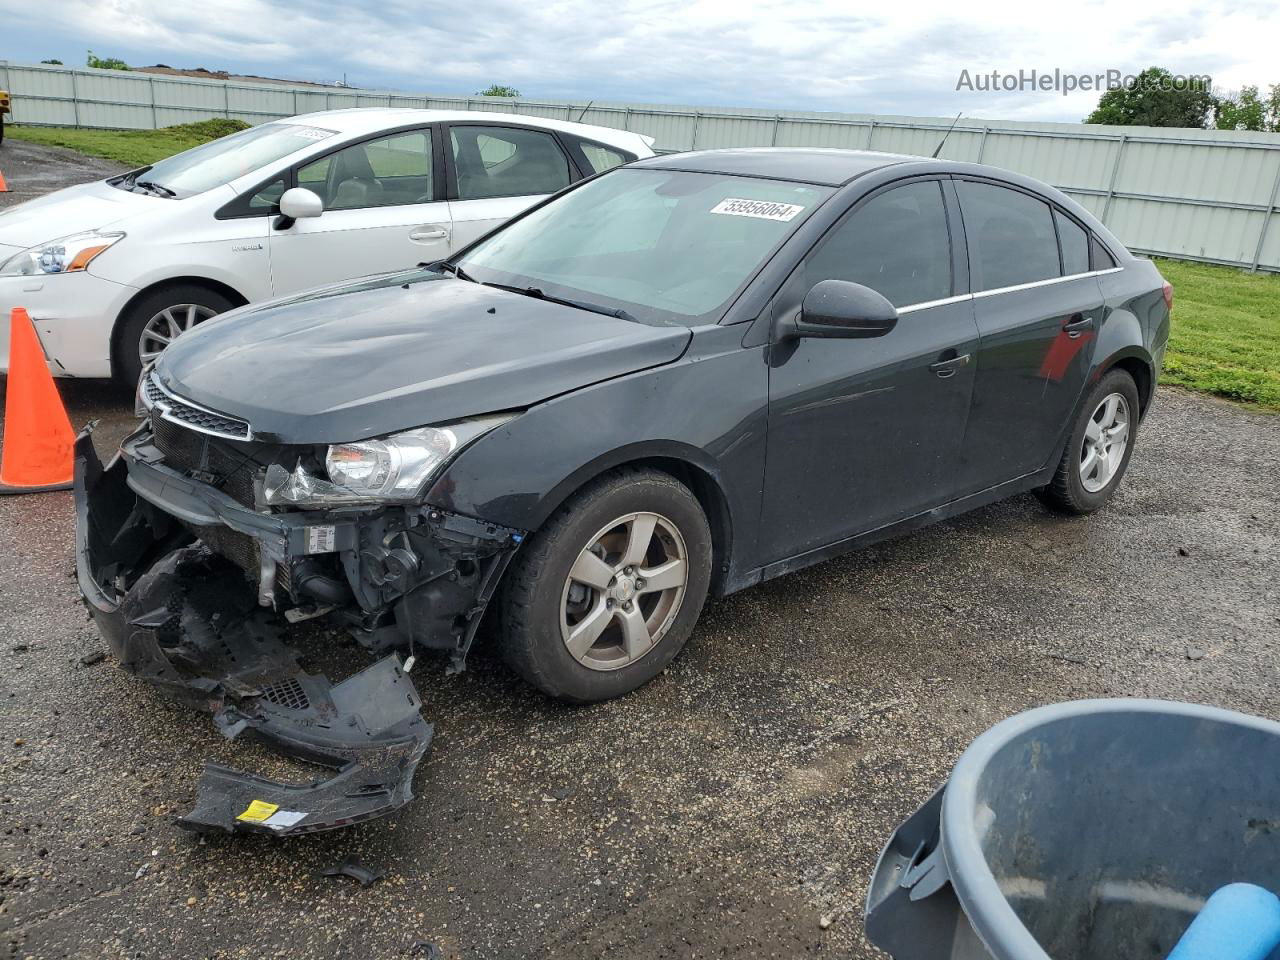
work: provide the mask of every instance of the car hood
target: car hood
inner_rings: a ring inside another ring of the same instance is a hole
[[[134,214],[156,208],[155,204],[170,204],[174,201],[117,189],[102,181],[74,186],[0,211],[0,244],[24,249],[75,234],[109,227]]]
[[[580,387],[677,360],[693,336],[688,328],[652,326],[556,304],[452,278],[425,279],[415,273],[340,285],[291,299],[240,309],[205,322],[164,351],[155,369],[162,384],[174,394],[216,411],[248,420],[256,438],[300,445],[352,441],[475,415],[522,408]]]

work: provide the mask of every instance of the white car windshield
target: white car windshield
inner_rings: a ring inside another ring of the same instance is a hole
[[[274,122],[250,128],[210,142],[157,162],[153,165],[111,182],[122,189],[131,190],[139,187],[168,196],[184,197],[202,193],[260,169],[266,165],[335,135],[335,131],[308,125]]]
[[[830,188],[809,184],[715,174],[623,167],[591,181],[508,225],[466,253],[458,262],[464,274],[480,282],[509,287],[531,295],[586,303],[605,312],[622,312],[644,322],[694,324],[715,321],[779,245],[833,192]]]

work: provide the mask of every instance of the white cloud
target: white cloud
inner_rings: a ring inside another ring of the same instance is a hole
[[[914,0],[889,7],[803,0],[739,2],[724,0],[619,0],[606,4],[567,0],[536,3],[489,0],[435,6],[394,0],[357,7],[346,0],[228,0],[199,4],[186,0],[62,0],[56,24],[21,0],[0,0],[7,24],[17,24],[30,51],[0,50],[13,59],[42,59],[46,49],[74,51],[87,47],[125,59],[331,81],[345,73],[356,85],[467,93],[494,81],[514,85],[527,95],[945,116],[960,111],[975,117],[1077,120],[1093,108],[1097,93],[967,93],[954,90],[960,72],[1016,71],[1020,68],[1094,74],[1112,68],[1134,73],[1154,63],[1182,73],[1210,73],[1221,88],[1280,82],[1273,40],[1280,35],[1280,5],[1172,0],[1157,9],[1097,1],[1053,8],[1003,0],[975,9],[949,0]]]

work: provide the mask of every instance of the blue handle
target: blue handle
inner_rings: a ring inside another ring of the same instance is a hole
[[[1169,955],[1168,960],[1266,960],[1280,945],[1280,897],[1258,886],[1245,883],[1233,883],[1214,892]]]

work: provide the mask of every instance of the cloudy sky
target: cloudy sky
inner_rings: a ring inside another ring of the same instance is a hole
[[[515,86],[527,97],[728,105],[915,115],[1078,121],[1093,108],[1097,93],[956,91],[960,75],[1023,70],[1093,74],[1112,69],[1132,73],[1155,63],[1181,74],[1209,74],[1222,89],[1280,82],[1280,1],[1169,0],[1159,5],[1090,2],[1041,8],[1024,0],[977,5],[927,0],[866,4],[835,0],[789,0],[785,2],[642,0],[477,0],[430,4],[393,0],[357,3],[344,0],[64,0],[35,5],[28,0],[1,0],[0,59],[84,64],[86,48],[137,65],[160,63],[324,82],[345,78],[355,86],[412,91],[471,93],[494,82]]]

